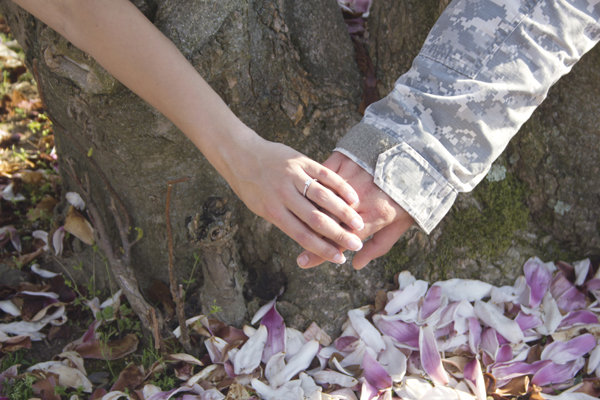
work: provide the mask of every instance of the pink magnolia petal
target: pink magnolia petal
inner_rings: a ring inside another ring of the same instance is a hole
[[[337,350],[342,351],[346,351],[347,348],[353,344],[358,340],[358,338],[353,336],[341,336],[334,340],[334,345]]]
[[[405,345],[414,350],[418,349],[419,343],[419,327],[414,323],[406,323],[402,321],[389,319],[379,315],[374,315],[373,320],[378,329],[385,335],[392,337],[399,343]]]
[[[557,364],[565,364],[578,358],[582,357],[589,352],[593,350],[596,345],[596,338],[591,334],[587,333],[576,337],[566,342],[558,341],[553,342],[546,346],[542,352],[540,358],[543,360],[551,360]]]
[[[432,286],[428,291],[425,297],[422,305],[420,311],[420,318],[423,320],[427,319],[427,318],[440,308],[441,304],[442,296],[442,290],[440,286]]]
[[[587,367],[586,372],[591,375],[599,366],[600,368],[600,345],[597,345],[590,353],[590,354]]]
[[[573,378],[585,364],[585,360],[582,358],[578,358],[566,364],[558,364],[551,362],[538,370],[534,375],[532,379],[532,383],[539,386],[544,386],[561,383],[569,380]]]
[[[568,328],[574,325],[581,324],[598,324],[599,322],[598,318],[594,312],[587,310],[578,310],[576,311],[572,311],[566,316],[562,320],[558,327],[559,328]]]
[[[542,320],[539,316],[531,314],[527,314],[522,311],[520,311],[515,320],[523,332],[524,331],[535,328],[543,324]]]
[[[580,291],[574,286],[573,286],[556,299],[558,307],[565,312],[569,312],[574,310],[583,309],[586,307],[586,301],[585,294]]]
[[[475,358],[466,364],[463,372],[466,380],[469,386],[473,392],[476,396],[478,400],[486,400],[486,387],[481,366],[478,359]]]
[[[498,363],[501,363],[509,361],[513,358],[513,351],[511,345],[507,344],[500,346],[496,355],[496,360],[494,360]]]
[[[468,340],[469,348],[474,355],[478,354],[478,350],[481,343],[482,328],[480,324],[478,319],[474,317],[470,317],[472,318],[468,318],[469,333]]]
[[[260,320],[275,306],[276,298],[275,298],[261,307],[259,309],[255,314],[252,319],[251,322],[253,325]]]
[[[449,381],[448,375],[443,367],[437,345],[434,333],[432,328],[428,326],[420,327],[419,342],[420,358],[421,364],[426,373],[436,382],[446,386]]]
[[[341,387],[353,387],[358,384],[358,380],[353,377],[339,372],[328,370],[323,370],[312,373],[315,382],[321,385],[325,384],[330,385],[337,385]]]
[[[261,324],[267,328],[267,339],[262,356],[262,361],[265,363],[275,354],[285,351],[285,346],[286,334],[284,321],[281,315],[276,311],[275,304],[274,302],[271,308],[261,319]]]
[[[496,332],[493,328],[486,328],[483,332],[481,342],[481,349],[487,353],[495,361],[499,347],[498,338]]]
[[[548,360],[541,360],[535,362],[531,364],[524,362],[520,361],[503,364],[493,367],[491,371],[494,376],[499,380],[507,381],[521,376],[528,375],[532,375],[538,372],[542,368],[552,363]]]
[[[362,363],[363,375],[367,382],[379,390],[390,388],[392,384],[392,380],[390,376],[384,368],[371,356],[369,352],[366,352]]]
[[[549,288],[552,278],[552,272],[548,264],[543,263],[539,258],[535,257],[528,260],[523,267],[526,281],[530,291],[528,305],[534,308],[539,305]]]

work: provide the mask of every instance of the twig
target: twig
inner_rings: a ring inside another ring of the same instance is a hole
[[[166,206],[165,210],[168,245],[168,254],[169,258],[168,263],[168,268],[171,294],[176,306],[176,312],[181,332],[180,341],[186,351],[191,351],[191,345],[186,323],[181,293],[182,289],[181,285],[178,287],[175,276],[173,258],[173,246],[172,231],[170,219],[170,202],[173,185],[183,182],[188,181],[190,177],[185,177],[176,180],[168,181],[167,183]]]
[[[138,283],[130,264],[130,251],[132,244],[128,238],[129,226],[124,224],[124,218],[127,223],[129,219],[127,215],[123,216],[117,210],[114,197],[110,194],[110,206],[121,241],[123,252],[115,251],[110,241],[110,237],[101,217],[99,210],[91,200],[91,195],[88,175],[84,175],[84,183],[77,176],[71,161],[67,159],[66,164],[68,167],[67,172],[82,192],[86,200],[88,212],[93,226],[95,239],[98,246],[104,253],[118,282],[119,286],[122,290],[135,313],[141,321],[144,328],[150,330],[152,326],[151,316],[153,311],[155,316],[157,315],[156,311],[146,301],[140,292]],[[161,327],[162,325],[162,320],[159,313],[157,318]]]

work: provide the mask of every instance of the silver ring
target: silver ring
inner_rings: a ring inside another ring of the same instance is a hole
[[[311,178],[310,178],[305,181],[305,184],[303,192],[303,196],[306,197],[306,194],[309,187],[312,183],[317,181],[317,179]]]

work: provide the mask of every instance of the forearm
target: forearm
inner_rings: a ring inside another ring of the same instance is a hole
[[[109,73],[171,120],[200,150],[216,169],[227,179],[230,174],[228,156],[247,140],[258,140],[257,136],[234,115],[223,101],[208,85],[168,38],[155,27],[127,0],[54,0],[49,2],[40,0],[14,0],[20,5],[61,34],[75,45],[95,58]]]
[[[410,70],[398,80],[394,89],[388,96],[368,109],[363,120],[339,144],[341,150],[352,157],[374,175],[376,183],[410,213],[425,231],[430,231],[448,211],[458,192],[470,190],[483,179],[489,168],[521,126],[544,99],[551,85],[570,70],[573,64],[598,41],[600,34],[600,6],[592,1],[545,0],[530,2],[511,0],[460,0],[452,3],[437,22]]]

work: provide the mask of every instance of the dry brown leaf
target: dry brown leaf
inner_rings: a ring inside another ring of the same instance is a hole
[[[30,221],[34,221],[42,217],[47,216],[51,216],[54,209],[58,202],[55,198],[50,195],[45,195],[36,206],[36,207],[28,212],[27,219]]]
[[[93,245],[95,241],[94,238],[94,231],[90,223],[84,218],[82,214],[77,211],[72,205],[69,209],[65,220],[64,229],[79,239],[83,242],[89,245]]]
[[[73,350],[78,352],[82,357],[87,358],[109,360],[115,360],[123,357],[136,351],[139,340],[135,334],[127,334],[125,337],[106,343],[97,340],[81,343],[74,347]]]
[[[122,370],[115,384],[111,387],[111,391],[125,391],[125,389],[129,389],[129,391],[133,391],[144,383],[144,375],[143,368],[130,363],[126,368]]]
[[[227,396],[225,400],[246,400],[251,398],[252,397],[246,388],[242,385],[237,383],[232,383],[234,384],[230,385],[229,390]]]

